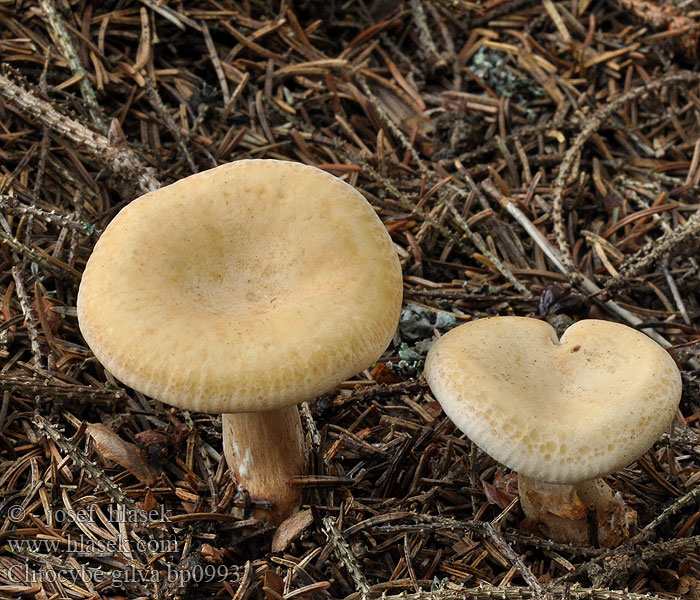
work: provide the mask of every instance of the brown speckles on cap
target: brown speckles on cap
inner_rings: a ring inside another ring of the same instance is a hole
[[[434,344],[426,359],[425,376],[434,394],[455,424],[485,451],[498,461],[531,478],[554,483],[574,483],[606,475],[632,462],[647,450],[672,420],[680,400],[681,382],[679,371],[669,354],[645,335],[629,327],[607,321],[583,320],[570,327],[558,342],[551,326],[540,320],[517,317],[495,317],[467,323],[449,332]]]
[[[94,353],[109,371],[129,386],[168,403],[199,411],[230,412],[278,409],[319,395],[374,362],[388,345],[398,321],[402,291],[401,270],[391,239],[371,206],[356,190],[326,172],[297,163],[271,160],[243,160],[200,173],[135,200],[118,214],[99,240],[85,270],[77,300],[80,329]]]

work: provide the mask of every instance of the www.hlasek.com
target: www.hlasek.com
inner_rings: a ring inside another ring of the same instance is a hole
[[[90,568],[83,565],[75,569],[44,567],[33,569],[27,565],[13,565],[7,569],[7,577],[11,583],[26,585],[36,583],[69,583],[91,582],[95,584],[106,583],[114,587],[119,587],[124,584],[133,583],[141,584],[156,583],[160,584],[165,582],[181,585],[192,583],[220,583],[226,581],[232,583],[238,583],[241,578],[241,566],[210,565],[195,565],[185,570],[170,568],[158,570],[152,569],[138,569],[134,567],[130,567],[108,571],[96,568]]]
[[[83,534],[72,536],[68,534],[62,539],[6,539],[7,545],[12,552],[22,554],[26,551],[33,553],[46,553],[51,555],[60,552],[73,554],[79,556],[92,557],[109,556],[119,553],[139,552],[151,554],[157,554],[177,552],[178,544],[176,540],[170,539],[127,539],[121,538],[114,540],[100,540],[91,538]]]

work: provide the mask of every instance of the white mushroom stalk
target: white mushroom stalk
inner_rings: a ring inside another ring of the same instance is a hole
[[[627,537],[635,525],[636,516],[601,478],[641,457],[668,426],[676,413],[681,393],[681,376],[671,356],[647,336],[627,326],[600,320],[583,320],[570,327],[559,341],[549,323],[535,319],[515,317],[494,317],[471,322],[452,330],[434,344],[426,359],[425,374],[428,384],[448,416],[471,440],[495,459],[518,473],[521,504],[532,527],[554,540],[579,544],[594,543],[609,547],[617,545]]]
[[[277,505],[265,518],[276,523],[297,509],[300,493],[290,480],[303,472],[303,438],[296,405],[330,391],[342,381],[371,365],[387,347],[397,326],[401,304],[402,278],[398,258],[386,228],[362,195],[341,180],[314,167],[277,160],[243,160],[199,173],[139,198],[124,208],[106,228],[86,266],[78,296],[78,319],[83,336],[103,366],[124,383],[163,402],[195,411],[222,413],[224,453],[236,480],[254,499],[271,500]]]

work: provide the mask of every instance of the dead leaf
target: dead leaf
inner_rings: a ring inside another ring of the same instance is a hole
[[[504,509],[509,506],[515,496],[509,494],[485,481],[482,480],[482,482],[487,500],[493,504],[496,504],[499,508]]]
[[[696,598],[700,597],[700,582],[697,578],[687,575],[682,575],[680,579],[676,593],[680,595],[687,595],[692,598]]]
[[[148,14],[145,8],[141,6],[140,18],[141,16],[141,34],[133,69],[136,72],[140,71],[148,62],[152,51],[151,34],[148,19]]]
[[[295,538],[303,532],[313,521],[311,510],[305,510],[296,513],[284,521],[278,528],[273,538],[271,548],[272,552],[283,552]]]
[[[223,563],[224,556],[221,550],[209,544],[206,543],[202,545],[200,552],[203,560],[208,563],[213,564],[219,565]]]
[[[146,495],[143,501],[137,502],[137,506],[148,512],[155,510],[159,507],[159,504],[150,488],[148,488]]]
[[[263,589],[265,593],[267,600],[278,600],[284,596],[284,580],[276,573],[270,569],[265,572],[264,579]]]
[[[512,496],[514,499],[518,494],[518,477],[516,473],[512,473],[504,474],[502,469],[498,467],[493,479],[493,485],[507,494]]]
[[[425,408],[427,413],[434,418],[440,417],[443,411],[441,406],[437,400],[431,399],[427,404]]]
[[[135,445],[125,441],[109,428],[103,424],[87,424],[88,435],[92,437],[95,447],[99,455],[118,464],[126,469],[139,479],[143,484],[151,484],[155,479],[142,457],[139,448]]]
[[[41,307],[41,312],[45,316],[47,325],[52,334],[56,334],[61,323],[61,319],[60,315],[51,309],[54,306],[58,306],[57,302],[46,296],[39,296],[34,299],[31,304],[33,310],[36,315],[40,314],[39,308]],[[39,303],[39,299],[41,301],[41,305]]]

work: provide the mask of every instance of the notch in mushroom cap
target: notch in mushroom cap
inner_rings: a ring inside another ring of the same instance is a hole
[[[518,317],[493,317],[468,323],[450,331],[434,344],[426,359],[425,376],[431,389],[447,414],[468,437],[495,459],[519,473],[522,505],[528,511],[522,490],[537,488],[531,498],[543,492],[534,482],[545,482],[561,486],[578,485],[579,496],[587,496],[586,502],[600,503],[599,513],[619,512],[623,521],[629,522],[632,517],[600,498],[611,494],[595,491],[601,484],[583,484],[609,474],[630,463],[647,451],[672,420],[681,397],[681,378],[676,364],[666,351],[645,335],[627,326],[600,320],[582,320],[570,327],[558,342],[553,328],[544,321]],[[557,530],[564,528],[563,541],[573,541],[568,524],[560,526],[545,523],[551,537],[557,537]],[[598,537],[604,537],[613,545],[616,534],[599,530]],[[584,504],[578,499],[563,512],[574,512]],[[528,516],[537,521],[542,521],[536,505]],[[566,495],[570,489],[554,487],[552,493]],[[579,533],[587,539],[585,519]]]
[[[82,334],[100,362],[122,382],[159,400],[192,410],[224,413],[224,451],[238,481],[254,496],[275,501],[275,522],[293,510],[300,494],[287,482],[303,468],[301,429],[296,404],[320,395],[374,362],[388,345],[395,330],[401,306],[402,278],[398,258],[388,233],[365,198],[345,182],[321,170],[297,163],[272,160],[242,160],[200,173],[140,197],[123,209],[104,231],[86,266],[78,295],[78,317]]]

